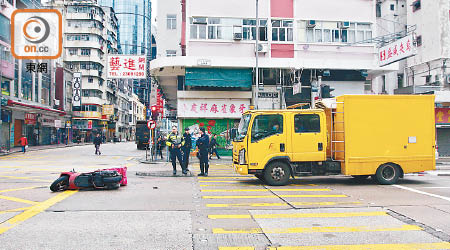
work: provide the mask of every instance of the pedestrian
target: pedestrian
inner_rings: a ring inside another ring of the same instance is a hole
[[[19,142],[22,148],[22,152],[25,153],[26,151],[26,149],[28,145],[28,141],[25,135],[22,135],[21,139],[20,137],[18,144]]]
[[[101,155],[100,148],[101,143],[102,145],[102,140],[100,136],[100,134],[96,134],[98,135],[94,138],[93,142],[95,146],[96,151],[95,152],[96,156],[97,154],[100,155]]]
[[[162,151],[164,146],[164,141],[161,135],[160,137],[158,137],[156,145],[157,149],[157,157],[158,155],[162,158],[160,159],[163,159]]]
[[[177,157],[182,169],[182,172],[185,176],[187,173],[187,171],[183,163],[181,151],[181,147],[184,145],[184,141],[183,136],[179,134],[178,130],[176,126],[172,126],[172,132],[170,133],[166,142],[166,144],[170,149],[170,155],[173,168],[173,175],[176,175],[176,161]]]
[[[209,167],[208,160],[209,138],[209,137],[205,132],[205,130],[202,126],[200,129],[200,138],[196,141],[196,145],[198,149],[198,157],[200,160],[200,167],[201,173],[197,175],[199,176],[208,176],[208,171]]]
[[[185,143],[183,147],[182,146],[183,156],[183,161],[185,165],[185,168],[188,169],[189,161],[189,156],[191,149],[192,145],[192,141],[191,136],[189,132],[189,128],[185,128],[185,132],[183,135],[184,141]]]
[[[219,144],[217,142],[217,135],[215,134],[214,133],[210,143],[210,155],[209,159],[211,159],[214,153],[215,153],[218,159],[220,159],[220,157],[217,151],[217,146],[219,146]]]

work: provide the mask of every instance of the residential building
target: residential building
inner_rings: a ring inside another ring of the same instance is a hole
[[[298,103],[311,103],[317,96],[311,90],[324,83],[335,89],[333,95],[352,94],[373,94],[371,80],[381,75],[398,70],[398,64],[393,64],[382,68],[378,66],[376,49],[372,39],[377,35],[376,1],[358,0],[337,1],[333,0],[310,1],[306,0],[259,0],[259,30],[256,29],[256,10],[255,1],[183,0],[178,4],[176,0],[158,2],[158,30],[157,37],[158,51],[157,58],[151,63],[151,72],[162,89],[170,109],[176,109],[179,122],[182,128],[188,127],[194,130],[201,126],[205,126],[209,132],[221,135],[219,142],[223,148],[229,147],[233,128],[236,128],[241,115],[252,103],[259,109],[272,109],[281,108]],[[302,92],[294,95],[292,87],[300,82]],[[258,57],[258,89],[256,85],[256,53]],[[259,41],[259,47],[255,47],[256,36]]]
[[[2,94],[0,141],[0,147],[7,150],[18,145],[19,138],[23,135],[27,136],[30,146],[63,143],[70,141],[71,137],[70,121],[71,111],[69,107],[70,97],[62,98],[61,93],[71,92],[71,84],[65,84],[65,80],[58,76],[61,69],[62,63],[57,60],[17,60],[11,56],[11,14],[16,9],[38,9],[42,7],[40,1],[31,0],[29,1],[9,0],[1,2],[0,11],[0,78]],[[66,71],[67,81],[70,81],[70,72]],[[65,129],[68,120],[70,125]]]
[[[148,59],[151,60],[152,37],[151,36],[151,1],[126,1],[104,0],[98,0],[99,5],[104,6],[112,7],[115,11],[118,20],[119,28],[118,32],[119,50],[119,54],[132,55],[148,55]],[[139,96],[140,101],[148,106],[148,100],[150,76],[145,79],[134,79],[125,82],[129,85],[133,88],[133,92]]]

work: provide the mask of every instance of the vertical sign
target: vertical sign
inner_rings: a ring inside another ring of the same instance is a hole
[[[295,95],[301,93],[302,89],[302,87],[301,82],[294,84],[293,87],[293,95]]]
[[[73,74],[73,107],[80,107],[81,105],[81,78],[82,80],[81,73],[79,72],[77,72]]]
[[[88,120],[87,127],[87,129],[92,129],[92,125],[93,126],[92,120]]]

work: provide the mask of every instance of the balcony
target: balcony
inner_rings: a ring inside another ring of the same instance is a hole
[[[96,20],[103,23],[104,21],[104,20],[101,16],[97,14],[87,13],[67,13],[66,15],[66,19],[79,20]]]
[[[97,55],[83,56],[85,55],[67,55],[65,58],[66,61],[71,61],[76,62],[74,61],[83,62],[94,62],[98,63],[102,65],[104,65],[104,61]]]
[[[103,105],[106,101],[101,98],[97,97],[82,97],[82,103],[85,104],[92,104]]]
[[[104,35],[103,34],[103,28],[99,27],[91,27],[73,26],[75,25],[69,26],[66,23],[65,27],[65,31],[66,33],[70,33],[89,34],[96,34],[100,36]]]
[[[65,48],[88,48],[103,49],[103,47],[101,43],[97,41],[83,41],[77,40],[73,41],[65,40],[64,45]]]

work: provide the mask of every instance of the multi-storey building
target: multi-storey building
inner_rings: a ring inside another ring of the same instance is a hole
[[[61,60],[16,60],[11,55],[11,14],[16,9],[38,9],[42,7],[40,1],[28,1],[10,0],[1,1],[0,12],[0,78],[2,94],[0,141],[0,147],[8,149],[18,145],[18,139],[23,135],[27,136],[30,145],[53,144],[71,141],[70,119],[71,115],[70,103],[70,95],[63,95],[72,91],[70,81],[71,71],[63,71]],[[69,129],[65,129],[67,123]],[[41,70],[37,70],[39,66]]]
[[[335,88],[333,95],[372,93],[371,80],[381,75],[398,69],[397,63],[382,68],[378,67],[376,50],[372,38],[377,35],[376,1],[358,0],[339,1],[331,0],[310,1],[306,0],[259,0],[259,16],[257,21],[255,1],[241,1],[237,0],[223,1],[216,0],[206,1],[197,0],[183,1],[167,0],[158,3],[158,33],[157,37],[158,57],[151,64],[152,74],[160,84],[171,108],[177,110],[177,116],[183,128],[188,127],[194,129],[200,126],[206,126],[210,132],[220,134],[219,144],[226,146],[230,138],[230,129],[237,127],[237,118],[253,103],[260,109],[282,108],[297,103],[310,103],[316,96],[310,92],[317,85],[326,84]],[[292,85],[301,83],[301,93],[294,95]],[[258,55],[258,88],[256,88],[256,55]],[[256,36],[259,41],[259,46],[255,47]]]

